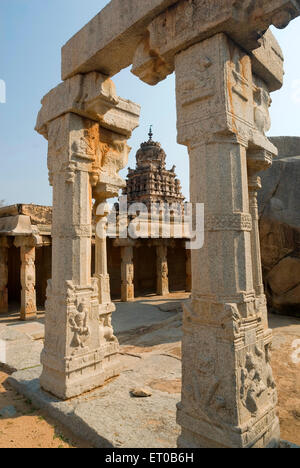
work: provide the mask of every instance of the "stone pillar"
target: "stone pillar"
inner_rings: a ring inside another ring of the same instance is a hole
[[[190,249],[186,249],[186,292],[191,292],[192,290],[192,266],[191,251]]]
[[[36,243],[33,237],[20,236],[15,239],[14,245],[20,248],[21,266],[20,276],[21,282],[21,305],[20,320],[25,321],[35,319],[37,315],[36,298],[36,288],[35,290],[36,280],[35,260],[36,254]]]
[[[115,308],[111,301],[110,286],[110,278],[108,274],[107,263],[107,217],[109,213],[109,206],[101,199],[96,200],[95,207],[98,212],[95,217],[96,221],[95,251],[95,276],[98,280],[99,298],[99,304],[100,304],[109,308],[111,313]],[[101,215],[99,212],[99,207],[101,212]]]
[[[95,256],[95,277],[98,281],[99,297],[99,313],[100,325],[103,331],[105,338],[110,344],[110,348],[114,347],[115,351],[119,351],[119,346],[117,338],[114,335],[112,324],[112,314],[116,309],[111,300],[110,285],[110,279],[107,267],[107,230],[108,226],[107,222],[109,213],[109,206],[106,202],[106,198],[117,197],[119,188],[110,186],[110,191],[106,185],[98,182],[98,185],[94,188],[93,193],[96,200],[95,204],[96,216]]]
[[[92,198],[96,198],[96,205],[111,196],[110,185],[121,187],[124,183],[117,172],[126,165],[129,149],[126,142],[137,125],[139,110],[134,104],[117,97],[112,81],[96,73],[71,78],[50,92],[42,101],[43,105],[38,117],[36,130],[48,139],[48,157],[49,179],[53,189],[52,258],[52,280],[48,282],[46,309],[45,334],[45,344],[42,356],[43,369],[40,381],[41,387],[61,399],[69,399],[100,386],[107,380],[119,374],[120,370],[118,355],[119,346],[111,325],[111,300],[107,286],[106,249],[104,238],[97,239],[97,278],[91,276]]]
[[[93,139],[99,132],[98,124],[71,113],[69,113],[49,123],[48,130],[49,147],[48,162],[51,183],[53,187],[52,260],[52,280],[48,283],[46,310],[45,337],[45,345],[42,355],[43,372],[41,378],[41,385],[43,389],[63,399],[67,399],[103,385],[105,381],[119,373],[118,360],[118,344],[109,321],[102,320],[103,311],[99,302],[98,279],[91,276],[92,196],[91,174],[91,156],[89,152],[95,143]],[[98,261],[103,252],[98,250]]]
[[[251,59],[223,34],[218,34],[179,53],[175,60],[178,119],[178,142],[188,146],[190,158],[191,189],[191,203],[205,203],[205,243],[202,250],[192,250],[193,289],[191,301],[185,306],[184,315],[182,400],[178,407],[178,422],[183,429],[178,443],[180,447],[240,448],[255,447],[277,447],[280,439],[279,424],[276,414],[276,391],[273,379],[269,379],[270,367],[269,351],[265,347],[265,336],[261,313],[258,309],[253,281],[252,238],[252,218],[249,207],[247,167],[247,149],[253,130],[253,89]]]
[[[6,237],[2,237],[4,238],[0,238],[0,314],[6,314],[8,311],[8,246],[8,242]]]
[[[122,302],[129,302],[134,300],[134,274],[133,251],[133,247],[129,246],[121,247],[121,259],[122,263],[121,266],[121,298]]]
[[[160,243],[156,248],[157,256],[157,295],[162,296],[167,296],[169,293],[168,269],[167,250],[167,246]]]
[[[272,338],[268,325],[268,314],[266,297],[264,291],[261,257],[259,225],[258,200],[257,202],[258,190],[261,190],[261,180],[258,173],[269,168],[272,164],[273,154],[262,149],[260,150],[256,149],[256,151],[248,151],[247,157],[249,196],[249,203],[253,226],[251,234],[252,259],[253,279],[254,287],[256,295],[257,309],[260,310],[262,319],[266,334],[270,336],[270,343]]]

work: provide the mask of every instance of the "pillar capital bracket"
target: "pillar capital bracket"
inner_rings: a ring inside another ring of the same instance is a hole
[[[68,113],[73,113],[88,119],[98,122],[105,128],[130,138],[132,132],[138,125],[138,121],[140,113],[140,106],[134,103],[117,96],[114,83],[106,76],[96,72],[92,72],[85,75],[77,75],[60,84],[49,92],[42,100],[42,107],[37,118],[36,131],[43,135],[47,140],[48,136],[48,124],[52,121]]]
[[[283,78],[283,54],[274,36],[268,29],[272,24],[279,28],[285,28],[291,20],[300,15],[300,4],[295,0],[276,0],[271,2],[267,0],[259,3],[240,0],[229,0],[209,8],[206,3],[201,0],[195,0],[191,2],[179,2],[171,9],[167,9],[152,21],[145,32],[144,36],[137,48],[133,61],[132,72],[147,84],[154,85],[165,78],[174,71],[175,65],[174,61],[177,54],[191,46],[210,37],[215,34],[224,33],[248,53],[251,57],[255,71],[260,77],[262,73],[270,89],[274,91],[282,86]]]

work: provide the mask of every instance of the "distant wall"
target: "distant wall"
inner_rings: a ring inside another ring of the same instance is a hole
[[[142,242],[142,246],[138,248],[134,248],[134,276],[135,296],[141,296],[147,294],[155,294],[157,287],[157,282],[156,247],[149,247],[146,242]]]
[[[117,300],[121,298],[121,247],[113,247],[113,240],[108,239],[108,245],[107,249],[108,255],[108,272],[110,276],[111,294],[113,300]]]

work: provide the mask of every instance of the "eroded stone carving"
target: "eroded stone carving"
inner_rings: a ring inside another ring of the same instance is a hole
[[[74,334],[74,336],[71,343],[71,347],[78,349],[80,348],[84,348],[87,341],[91,335],[89,326],[88,325],[88,318],[89,312],[88,307],[83,301],[78,307],[76,313],[71,316],[69,320],[71,327],[71,329]]]
[[[45,346],[42,355],[43,372],[41,378],[41,387],[64,400],[99,386],[119,372],[118,354],[119,346],[111,325],[111,314],[114,309],[110,296],[109,279],[107,272],[106,239],[105,228],[102,236],[96,236],[96,278],[91,277],[92,198],[96,200],[95,209],[109,198],[116,196],[124,183],[117,172],[126,164],[128,155],[127,138],[138,123],[139,108],[134,104],[116,97],[114,84],[96,72],[82,77],[75,77],[60,85],[46,96],[37,123],[37,130],[47,138],[49,143],[48,154],[49,178],[53,187],[53,215],[52,234],[53,240],[52,279],[48,286],[46,309]],[[104,218],[103,227],[106,223],[106,212],[98,218]]]

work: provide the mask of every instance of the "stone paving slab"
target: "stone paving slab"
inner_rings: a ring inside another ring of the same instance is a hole
[[[9,369],[13,371],[26,369],[40,365],[40,355],[43,348],[43,341],[35,341],[28,335],[11,326],[8,326],[0,329],[0,334],[1,350],[0,363],[5,365]]]
[[[63,424],[75,434],[86,440],[98,448],[114,447],[123,448],[175,448],[180,429],[176,422],[176,405],[180,399],[180,393],[172,391],[173,383],[181,379],[181,364],[179,360],[168,356],[158,355],[144,355],[140,358],[124,357],[124,365],[128,368],[117,378],[113,380],[105,386],[78,398],[63,402],[42,391],[39,385],[39,378],[41,371],[41,367],[15,373],[9,379],[9,383],[19,392],[31,400],[34,406],[43,410]],[[131,396],[131,391],[138,387],[144,387],[151,390],[152,396],[148,398],[135,398]],[[157,390],[158,383],[163,390]]]
[[[160,310],[157,306],[152,303],[149,303],[150,300],[146,299],[147,300],[139,300],[129,303],[116,303],[116,310],[112,315],[112,323],[116,335],[145,326],[148,327],[152,325],[160,323],[177,314],[175,309],[167,313]],[[167,299],[162,303],[169,303]]]

